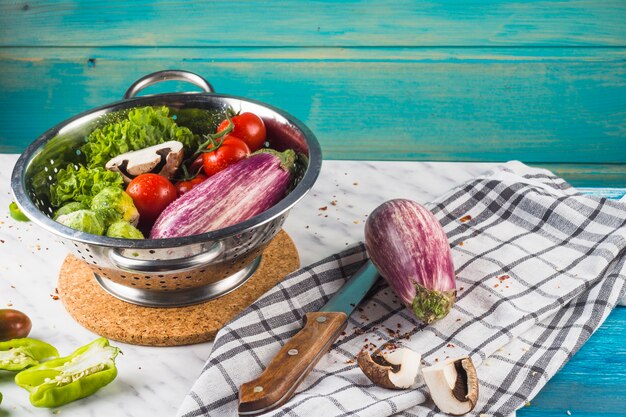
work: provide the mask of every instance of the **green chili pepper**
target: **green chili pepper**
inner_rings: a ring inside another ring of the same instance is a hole
[[[54,359],[18,373],[15,378],[15,384],[30,391],[30,401],[34,406],[51,408],[60,406],[81,398],[91,395],[114,380],[117,375],[117,371],[114,360],[119,352],[118,348],[109,345],[109,341],[104,338],[99,338],[89,344],[77,349],[70,356]]]
[[[0,343],[0,370],[19,371],[31,366],[39,364],[40,361],[51,357],[58,357],[58,353],[57,349],[47,343],[35,339],[27,338],[21,338],[19,339],[14,339]]]
[[[9,206],[10,216],[14,219],[18,221],[21,221],[26,222],[30,221],[28,217],[22,212],[15,202],[11,202]]]

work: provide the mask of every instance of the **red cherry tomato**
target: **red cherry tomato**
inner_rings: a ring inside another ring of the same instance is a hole
[[[262,119],[253,113],[246,112],[232,117],[231,119],[234,125],[234,127],[230,134],[240,139],[246,143],[252,152],[253,152],[263,147],[266,139],[266,128]],[[220,132],[226,129],[229,125],[228,120],[223,120],[217,128],[217,132]]]
[[[175,183],[175,187],[178,193],[178,197],[188,192],[207,178],[205,174],[198,174],[196,177],[190,180],[182,181]]]
[[[173,201],[177,198],[177,190],[169,180],[162,176],[157,174],[147,173],[149,174],[142,174],[133,179],[127,187],[126,192],[131,196],[136,207],[140,215],[140,223],[143,227],[150,226],[154,223],[162,211]]]
[[[244,141],[230,135],[226,135],[220,147],[216,150],[211,152],[207,152],[203,154],[203,166],[205,174],[210,177],[230,165],[238,161],[247,157],[250,153],[250,149]]]

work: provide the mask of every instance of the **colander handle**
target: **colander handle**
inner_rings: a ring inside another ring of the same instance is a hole
[[[151,273],[160,272],[175,272],[193,269],[207,264],[216,259],[223,252],[223,244],[217,241],[209,250],[195,255],[184,258],[159,260],[149,260],[125,257],[117,248],[110,250],[109,257],[112,263],[119,268],[126,270],[131,270],[137,272]]]
[[[142,90],[149,86],[165,81],[172,80],[189,82],[201,88],[203,91],[211,93],[215,91],[210,83],[202,77],[192,72],[181,70],[164,70],[149,74],[137,80],[128,88],[123,97],[124,99],[128,99],[134,97]]]

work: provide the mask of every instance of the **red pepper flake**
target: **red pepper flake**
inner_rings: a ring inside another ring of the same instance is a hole
[[[332,200],[330,204],[333,206],[336,206],[337,204],[337,200]]]
[[[402,326],[401,323],[398,323],[397,326],[399,328],[403,327]]]
[[[364,342],[368,342],[368,340],[370,339],[366,338],[365,337]]]
[[[17,288],[13,285],[9,286],[14,289]]]
[[[354,362],[355,361],[351,359],[347,359],[349,360],[346,360],[346,364],[353,364]]]
[[[14,305],[12,303],[8,303],[6,304],[8,307],[12,307]]]
[[[354,187],[355,186],[358,186],[358,182],[353,182]]]
[[[309,225],[307,225],[306,224],[305,229],[309,229]]]
[[[323,206],[324,207],[320,207],[318,210],[322,211],[326,211],[328,208],[327,206]]]
[[[494,286],[494,288],[496,288],[500,285],[496,283]]]
[[[5,243],[5,241],[1,239],[0,238],[0,243]]]
[[[464,287],[460,287],[459,290],[459,291],[463,291],[464,289]]]
[[[501,281],[499,282],[503,282],[505,280],[510,278],[510,276],[508,275],[503,275],[497,278]]]
[[[463,223],[471,220],[472,219],[471,215],[467,214],[469,215],[466,215],[460,218],[459,221]]]
[[[464,242],[462,240],[460,243],[459,241],[459,246],[464,246]]]
[[[50,294],[51,298],[54,300],[59,300],[59,296],[58,295]]]
[[[457,318],[456,321],[457,322],[461,321],[461,318]]]
[[[354,330],[354,334],[359,335],[364,334],[364,330],[360,328],[355,328]]]
[[[435,358],[435,362],[438,362],[440,360],[437,358]]]
[[[341,336],[345,336],[346,334],[346,333],[344,330],[341,334]]]
[[[360,220],[354,220],[353,223],[355,224],[359,224],[360,222]]]

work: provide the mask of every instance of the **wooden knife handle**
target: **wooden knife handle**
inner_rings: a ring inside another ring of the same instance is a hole
[[[281,405],[290,399],[298,386],[309,372],[313,369],[321,357],[325,354],[341,332],[345,329],[347,322],[347,315],[342,312],[312,312],[306,314],[304,327],[285,344],[258,378],[241,385],[239,392],[239,414],[243,416],[250,416],[264,413]]]

